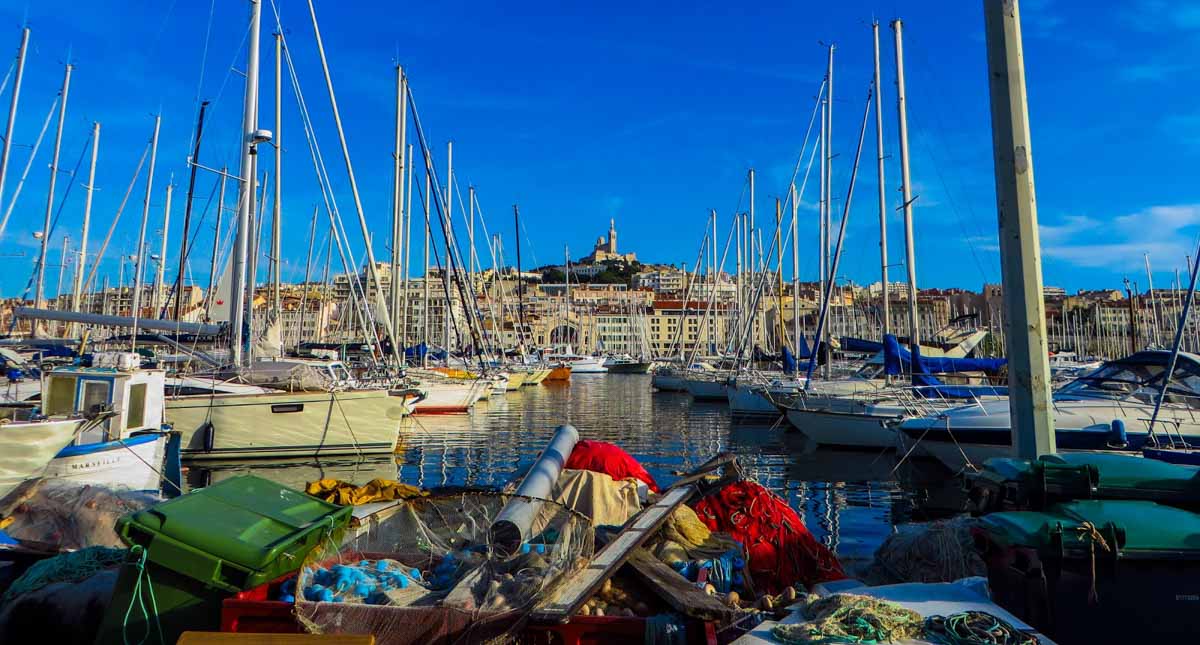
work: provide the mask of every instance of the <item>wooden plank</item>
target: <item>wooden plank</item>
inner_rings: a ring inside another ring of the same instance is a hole
[[[715,597],[706,593],[690,582],[664,562],[655,557],[644,548],[637,548],[631,554],[626,564],[641,580],[663,600],[675,610],[687,616],[703,620],[713,620],[726,621],[732,618],[734,614],[733,610]]]
[[[604,582],[612,576],[636,548],[640,547],[667,519],[675,509],[697,492],[694,486],[684,486],[670,489],[653,504],[639,512],[620,534],[601,549],[586,567],[574,575],[534,609],[531,618],[535,623],[566,623]]]

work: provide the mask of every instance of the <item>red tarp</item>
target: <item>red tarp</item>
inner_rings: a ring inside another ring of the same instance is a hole
[[[694,507],[699,517],[712,531],[726,532],[746,547],[749,571],[757,590],[774,594],[797,582],[810,586],[814,584],[846,577],[835,555],[813,537],[797,514],[785,501],[756,482],[740,481],[732,483],[699,501]]]
[[[589,440],[581,440],[575,446],[564,467],[568,469],[586,470],[608,474],[615,480],[633,478],[646,483],[649,489],[657,494],[660,490],[653,478],[635,459],[617,445],[608,442]]]

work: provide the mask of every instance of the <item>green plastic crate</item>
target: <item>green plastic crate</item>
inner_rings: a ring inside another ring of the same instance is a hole
[[[221,600],[231,594],[272,581],[299,568],[308,554],[325,540],[338,544],[353,509],[331,504],[262,478],[248,475],[234,478],[162,503],[120,519],[115,530],[137,552],[139,547],[145,550],[145,574],[153,588],[164,641],[172,643],[186,630],[215,630],[219,624]],[[132,603],[139,570],[129,563],[122,570],[100,634],[98,643],[121,643],[126,612]],[[135,638],[149,629],[153,641],[158,639],[155,628],[144,620],[137,605],[124,628]],[[142,597],[149,604],[145,590]]]

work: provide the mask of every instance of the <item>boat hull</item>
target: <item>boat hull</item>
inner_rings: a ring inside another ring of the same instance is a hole
[[[744,385],[731,385],[726,388],[726,394],[731,412],[734,416],[745,417],[777,418],[782,415],[777,406],[760,390],[752,386]]]
[[[660,391],[675,392],[687,392],[686,386],[682,377],[674,374],[660,373],[655,373],[652,377],[652,386]]]
[[[684,378],[684,384],[687,391],[695,400],[728,402],[725,390],[726,386],[724,380],[712,380]]]
[[[607,372],[614,374],[643,374],[648,373],[651,366],[650,362],[634,362],[632,363],[615,363],[607,365]]]
[[[74,440],[77,433],[86,420],[82,419],[60,419],[35,422],[23,422],[0,425],[0,499],[24,481],[42,475],[55,455]]]
[[[126,438],[122,440],[69,446],[58,453],[46,468],[44,477],[66,480],[81,484],[98,485],[116,489],[127,489],[137,491],[158,492],[161,487],[160,473],[165,459],[168,435],[164,433],[147,433]]]
[[[542,380],[545,382],[564,382],[569,381],[573,370],[567,366],[561,366],[552,369],[548,375]]]
[[[416,403],[413,407],[413,414],[418,415],[462,413],[468,412],[473,405],[482,398],[485,393],[491,394],[491,382],[480,380],[457,382],[437,382],[427,383],[422,386],[426,393],[426,397]]]
[[[885,417],[863,414],[854,414],[817,410],[792,409],[787,412],[788,421],[802,433],[820,445],[862,448],[895,448],[897,444],[896,432],[885,424],[896,417]]]
[[[184,459],[217,459],[390,453],[394,450],[398,439],[399,427],[408,405],[403,398],[390,396],[387,390],[353,390],[341,392],[272,393],[268,394],[196,396],[168,398],[166,402],[166,420],[182,433],[182,455]]]
[[[915,443],[914,454],[922,454],[935,458],[952,471],[956,472],[981,467],[986,460],[996,457],[1015,457],[1016,453],[1009,428],[980,430],[976,429],[947,431],[944,425],[939,427],[905,429],[901,431],[903,441],[910,447]],[[1100,426],[1092,428],[1058,430],[1055,434],[1057,452],[1116,452],[1138,455],[1147,438],[1146,433],[1131,433],[1127,435],[1127,443],[1123,448],[1110,445],[1112,435],[1108,429]],[[1187,437],[1199,445],[1195,437]]]

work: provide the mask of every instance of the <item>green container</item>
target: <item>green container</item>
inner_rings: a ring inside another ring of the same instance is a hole
[[[1200,509],[1200,468],[1148,459],[1133,455],[1101,453],[1068,453],[1043,456],[1036,461],[996,457],[986,462],[982,471],[970,478],[970,498],[978,512],[1017,510],[1042,510],[1053,504],[1073,500],[1093,499],[1152,501],[1190,509]]]
[[[1136,642],[1194,642],[1200,623],[1200,513],[1151,502],[1120,500],[1086,500],[1052,505],[1045,511],[1000,512],[987,515],[980,522],[989,544],[984,550],[993,597],[1000,604],[1061,643]]]
[[[150,599],[145,587],[147,577],[152,588],[164,642],[173,644],[184,630],[217,630],[222,600],[234,593],[264,584],[298,569],[308,554],[327,539],[338,545],[353,508],[333,505],[263,478],[248,475],[237,477],[162,503],[120,519],[115,529],[136,555],[139,546],[145,550],[146,561],[141,594],[149,612]],[[123,566],[97,643],[123,643],[122,625],[135,641],[149,631],[152,643],[157,641],[157,629],[143,619],[135,592],[139,577],[136,565]],[[126,622],[126,613],[133,602],[134,608]]]

